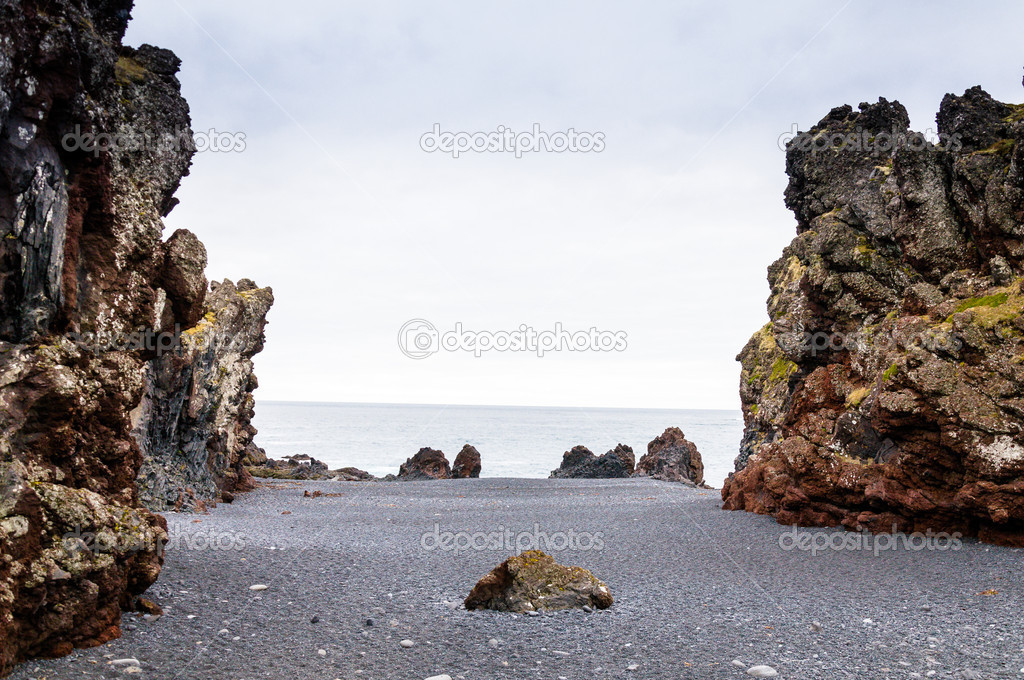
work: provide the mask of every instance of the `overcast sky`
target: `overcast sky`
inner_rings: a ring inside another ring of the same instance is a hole
[[[795,221],[783,205],[784,157],[777,140],[795,124],[806,130],[835,106],[887,98],[904,102],[916,130],[932,129],[941,96],[979,84],[1000,100],[1022,102],[1024,4],[1017,0],[966,5],[959,2],[668,2],[344,2],[336,0],[138,0],[126,42],[172,48],[184,61],[180,76],[196,129],[246,134],[245,152],[199,154],[178,195],[182,202],[167,220],[167,232],[188,227],[208,246],[210,278],[251,278],[276,292],[265,349],[256,359],[260,399],[326,401],[692,408],[738,408],[736,353],[765,321],[766,269],[795,234]],[[417,362],[399,351],[398,330],[410,319],[427,319],[442,333],[461,322],[468,331],[498,331],[518,328],[625,331],[629,347],[623,352],[470,354],[443,352]],[[599,153],[468,154],[457,158],[421,150],[419,138],[436,124],[447,131],[541,130],[602,132],[606,147]]]

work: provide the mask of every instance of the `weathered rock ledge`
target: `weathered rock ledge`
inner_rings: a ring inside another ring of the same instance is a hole
[[[155,359],[146,366],[144,398],[133,414],[134,434],[144,458],[137,478],[142,502],[151,510],[200,509],[219,500],[231,500],[234,493],[251,490],[255,484],[242,461],[252,444],[257,430],[251,425],[255,404],[253,393],[258,386],[251,359],[263,348],[266,316],[274,301],[271,288],[259,288],[251,281],[243,279],[236,285],[229,281],[213,283],[205,301],[205,314],[198,324],[182,333],[177,348]]]

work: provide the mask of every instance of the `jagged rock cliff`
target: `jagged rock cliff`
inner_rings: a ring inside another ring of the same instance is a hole
[[[181,231],[164,244],[162,219],[176,203],[173,196],[193,154],[188,108],[179,91],[176,56],[148,45],[135,50],[120,45],[133,3],[128,0],[9,0],[0,4],[0,426],[0,675],[23,658],[64,654],[76,646],[96,645],[119,635],[120,616],[159,575],[162,559],[159,545],[166,539],[165,522],[141,506],[135,482],[143,461],[130,418],[147,389],[145,367],[166,339],[202,320],[207,287],[201,272],[206,258],[196,237]],[[237,421],[243,430],[248,416],[243,406]]]
[[[251,490],[254,482],[242,462],[257,432],[250,422],[254,414],[254,391],[258,385],[251,358],[263,348],[266,316],[274,300],[271,288],[258,288],[253,282],[243,278],[236,286],[229,281],[214,283],[206,301],[206,313],[199,324],[183,333],[178,348],[151,361],[146,368],[144,398],[132,417],[136,423],[134,433],[144,457],[138,477],[139,493],[144,506],[154,510],[203,508],[207,503],[232,499],[235,492]]]
[[[726,508],[773,514],[780,522],[885,531],[958,531],[993,543],[1024,546],[1024,243],[1024,107],[999,103],[977,87],[960,97],[946,95],[938,115],[939,143],[931,144],[909,130],[907,112],[897,101],[838,108],[788,145],[786,203],[797,215],[798,235],[769,270],[769,322],[742,350],[741,392],[746,428],[737,470],[722,489]]]

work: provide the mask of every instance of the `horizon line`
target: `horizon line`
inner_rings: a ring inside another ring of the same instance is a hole
[[[256,404],[318,405],[323,406],[392,406],[425,407],[491,408],[581,410],[621,410],[644,411],[699,411],[737,413],[741,412],[740,408],[729,409],[724,408],[640,407],[603,406],[528,405],[524,404],[474,404],[440,403],[386,402],[321,401],[309,400],[261,399],[256,398]]]

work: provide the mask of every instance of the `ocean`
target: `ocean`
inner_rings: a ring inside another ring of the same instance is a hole
[[[739,411],[715,410],[665,410],[533,407],[316,403],[257,401],[254,425],[260,430],[255,442],[273,458],[304,453],[328,464],[331,469],[352,466],[378,476],[397,472],[400,465],[424,446],[442,450],[451,462],[466,442],[478,448],[482,459],[482,477],[546,478],[560,464],[563,452],[581,443],[600,456],[620,443],[632,446],[638,460],[646,451],[647,444],[670,426],[678,426],[702,453],[707,483],[719,489],[732,468],[742,434],[742,418]]]

